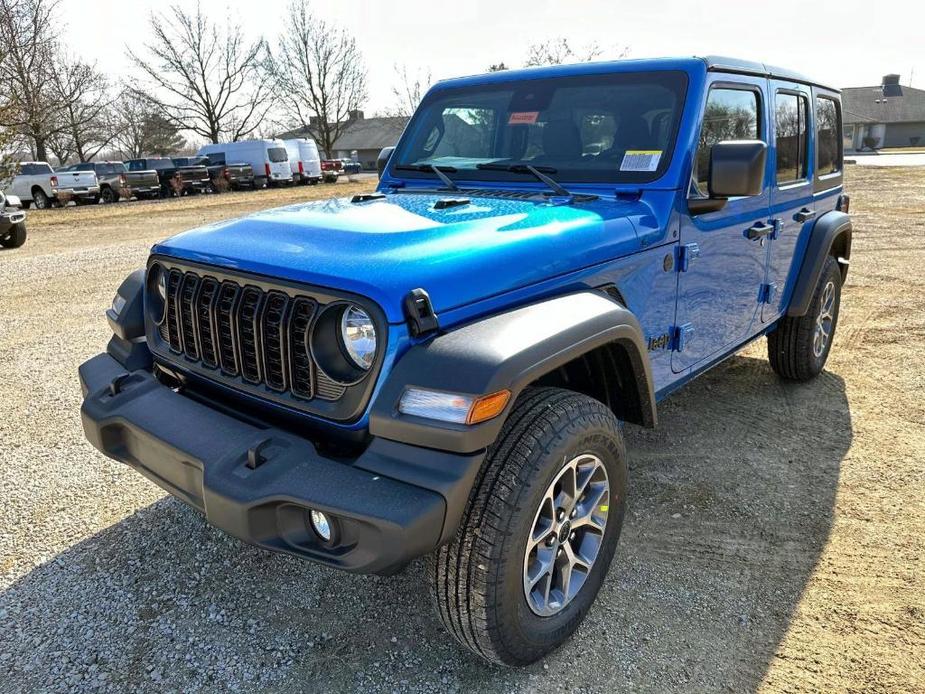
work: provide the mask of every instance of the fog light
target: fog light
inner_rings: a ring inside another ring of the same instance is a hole
[[[326,514],[316,510],[311,510],[310,515],[311,526],[315,533],[325,542],[330,542],[332,538],[332,529],[331,524]]]

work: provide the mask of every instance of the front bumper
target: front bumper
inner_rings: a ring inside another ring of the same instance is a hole
[[[108,456],[131,466],[167,491],[202,512],[210,523],[245,541],[273,551],[288,553],[353,572],[387,574],[453,538],[484,453],[457,455],[375,438],[360,456],[346,463],[323,457],[309,441],[286,431],[239,418],[162,385],[147,369],[129,373],[110,354],[101,354],[82,364],[79,370],[84,399],[81,412],[85,434],[93,445]],[[313,533],[307,521],[310,508],[334,517],[340,541],[328,546]],[[249,459],[260,464],[250,467]]]
[[[25,219],[25,212],[20,210],[7,210],[3,211],[0,211],[0,230],[6,231],[6,230],[14,225],[24,221]]]

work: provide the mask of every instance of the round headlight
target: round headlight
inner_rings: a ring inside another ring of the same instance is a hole
[[[347,354],[352,362],[359,368],[365,371],[371,367],[376,354],[377,341],[374,323],[366,311],[355,305],[350,305],[344,311],[341,318],[341,335]]]
[[[147,293],[148,313],[156,323],[160,324],[164,320],[167,294],[167,275],[161,264],[155,263],[149,268],[147,281],[148,291]]]

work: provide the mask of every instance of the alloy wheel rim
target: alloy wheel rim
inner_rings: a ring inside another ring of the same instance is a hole
[[[813,338],[813,350],[814,354],[818,359],[823,354],[831,337],[832,327],[834,320],[835,289],[834,282],[830,281],[824,287],[820,303],[820,309],[816,319],[816,323]]]
[[[548,487],[534,517],[524,554],[523,581],[524,595],[531,610],[540,617],[548,617],[559,613],[577,596],[590,574],[602,546],[609,512],[610,489],[607,471],[599,457],[591,454],[581,454],[565,464]]]

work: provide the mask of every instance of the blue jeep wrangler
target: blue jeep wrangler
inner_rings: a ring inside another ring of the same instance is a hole
[[[758,338],[766,336],[771,367],[783,378],[803,382],[821,372],[832,344],[852,240],[844,190],[839,92],[788,70],[723,58],[684,58],[589,64],[503,72],[440,82],[428,92],[394,150],[382,152],[378,192],[272,210],[182,233],[155,246],[145,267],[126,278],[107,313],[114,334],[105,352],[80,366],[85,434],[105,454],[129,465],[204,514],[208,521],[247,542],[349,571],[388,574],[427,554],[430,588],[442,622],[460,643],[488,660],[509,664],[531,663],[564,641],[581,622],[606,576],[620,534],[627,496],[627,465],[621,422],[655,427],[657,401]]]

